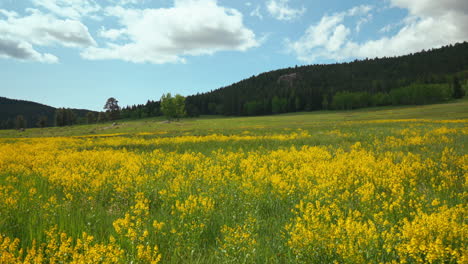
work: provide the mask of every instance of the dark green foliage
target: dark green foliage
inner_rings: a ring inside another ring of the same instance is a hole
[[[134,119],[150,117],[161,116],[162,114],[160,107],[160,102],[158,101],[154,101],[148,100],[146,104],[142,104],[130,106],[125,107],[121,109],[120,116],[122,118],[129,118]]]
[[[55,117],[55,125],[58,126],[67,126],[72,125],[77,123],[77,117],[73,110],[72,109],[64,108],[59,108],[56,110]]]
[[[274,114],[283,113],[287,112],[288,108],[288,104],[287,98],[279,98],[278,96],[274,96],[272,100],[271,112]]]
[[[200,111],[199,111],[198,107],[192,104],[188,104],[190,105],[186,105],[186,110],[188,118],[189,117],[198,117],[200,115]]]
[[[323,95],[322,105],[322,109],[324,110],[328,110],[329,103],[328,101],[328,97],[325,93],[325,95]]]
[[[208,92],[187,97],[186,102],[188,115],[192,115],[191,111],[196,111],[196,114],[253,115],[316,110],[331,108],[340,109],[350,109],[362,107],[388,105],[396,102],[408,104],[420,104],[437,102],[446,100],[445,89],[440,86],[419,86],[415,84],[447,85],[452,82],[454,76],[458,76],[459,83],[465,83],[468,78],[468,42],[452,45],[399,57],[368,59],[346,63],[325,65],[312,65],[278,70],[260,74],[223,88]],[[411,94],[410,98],[395,99],[400,95]],[[457,84],[457,97],[460,90]],[[344,99],[352,101],[344,103]],[[261,101],[264,107],[259,107]],[[424,91],[419,89],[429,89]],[[221,113],[218,108],[222,109]]]
[[[13,129],[14,127],[14,123],[13,119],[7,118],[9,119],[3,120],[0,122],[0,129]]]
[[[11,129],[15,128],[15,120],[18,115],[22,115],[25,120],[27,127],[32,127],[39,122],[39,117],[43,116],[47,116],[50,121],[47,125],[48,126],[52,125],[54,115],[55,111],[55,108],[33,102],[25,101],[21,100],[17,100],[0,97],[0,128],[5,129]]]
[[[244,107],[245,115],[252,116],[256,115],[260,115],[264,114],[265,111],[263,101],[250,101],[246,103],[245,103]]]
[[[26,126],[26,121],[23,115],[18,115],[15,120],[15,128],[18,129],[24,129],[28,126]]]
[[[116,99],[112,97],[111,97],[106,101],[105,105],[103,109],[106,110],[107,115],[110,120],[116,120],[120,118],[120,108]]]
[[[36,124],[37,127],[42,128],[46,127],[48,123],[48,117],[43,115],[44,116],[40,116]]]
[[[332,101],[332,108],[334,109],[343,110],[347,110],[360,108],[367,107],[371,105],[372,96],[369,93],[365,92],[353,92],[355,93],[345,91],[343,92],[339,92],[334,95]]]
[[[161,104],[161,110],[164,114],[168,120],[177,119],[181,118],[181,117],[185,116],[185,98],[182,96],[178,94],[174,97],[169,93],[165,94],[164,93],[160,100]]]
[[[28,101],[11,99],[3,97],[0,97],[0,129],[11,129],[15,128],[15,120],[18,115],[22,115],[26,123],[26,128],[35,127],[33,126],[42,127],[46,127],[55,125],[55,120],[56,108],[49,106],[33,102]],[[85,117],[89,110],[73,109],[73,111],[77,118],[81,118]]]
[[[446,84],[413,84],[411,85],[391,90],[388,94],[380,92],[373,95],[366,92],[347,92],[349,91],[337,92],[333,97],[331,107],[337,110],[347,110],[367,107],[372,106],[381,106],[393,104],[394,105],[414,105],[427,104],[446,101],[450,96],[450,87]]]
[[[102,123],[110,120],[108,119],[110,118],[108,118],[106,113],[104,112],[99,112],[97,120],[98,123]]]
[[[386,93],[379,92],[377,93],[372,95],[372,99],[371,100],[372,106],[382,106],[389,105],[391,104],[391,100],[389,95]]]
[[[450,96],[450,89],[449,85],[445,84],[413,84],[411,85],[391,90],[389,94],[391,101],[393,105],[403,105],[426,104],[441,102],[447,100]]]
[[[91,124],[96,123],[96,117],[94,113],[93,112],[89,112],[88,114],[87,112],[86,119],[88,124]]]
[[[452,97],[456,99],[461,98],[465,95],[465,91],[462,87],[459,81],[458,77],[455,76],[453,79],[453,83],[452,86],[453,90]]]

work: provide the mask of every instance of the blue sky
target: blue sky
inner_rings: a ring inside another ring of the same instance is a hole
[[[189,95],[219,88],[263,72],[298,65],[330,63],[366,58],[400,55],[468,40],[468,1],[460,0],[433,1],[429,0],[365,0],[353,1],[267,0],[251,1],[217,0],[0,0],[0,96],[35,101],[56,107],[68,107],[101,110],[107,98],[116,97],[121,106],[144,103],[149,99],[158,100],[163,93]]]

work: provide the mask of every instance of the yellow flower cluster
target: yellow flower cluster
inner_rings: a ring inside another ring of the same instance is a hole
[[[219,239],[220,247],[220,252],[227,258],[233,262],[241,263],[242,262],[247,262],[251,261],[255,253],[257,244],[256,231],[256,219],[250,216],[248,217],[243,225],[237,225],[233,227],[230,227],[224,224],[221,229],[222,239]]]
[[[113,224],[115,230],[118,235],[122,236],[130,241],[134,249],[136,249],[136,259],[145,263],[157,264],[161,259],[161,254],[159,254],[159,248],[155,245],[153,246],[149,245],[148,239],[149,235],[148,227],[149,223],[149,199],[145,198],[144,193],[138,192],[135,196],[135,204],[130,207],[130,212],[126,213],[124,218],[120,218],[114,221]],[[159,225],[153,224],[157,231],[159,231]],[[128,256],[131,259],[135,256]],[[130,251],[134,253],[134,250]]]
[[[325,262],[332,261],[325,256],[333,256],[345,263],[366,263],[370,261],[369,257],[375,258],[378,253],[378,243],[379,235],[376,226],[372,220],[365,220],[360,212],[356,210],[355,211],[343,212],[333,204],[327,205],[323,205],[319,202],[314,203],[307,203],[301,202],[297,207],[297,215],[292,224],[288,224],[286,228],[290,236],[288,243],[300,260],[307,262],[319,259]]]
[[[428,263],[454,263],[452,262],[464,263],[468,263],[468,253],[466,247],[468,240],[468,227],[465,225],[467,208],[465,204],[451,208],[444,206],[439,208],[436,213],[428,214],[419,211],[413,222],[405,218],[399,238],[402,242],[396,248],[402,258],[405,262]]]
[[[177,214],[181,218],[183,219],[190,215],[197,213],[197,211],[201,211],[201,214],[207,214],[211,212],[214,208],[214,204],[213,200],[209,197],[190,195],[183,203],[177,200],[173,208],[172,213],[173,215]]]
[[[151,133],[81,137],[14,139],[0,139],[0,263],[125,263],[196,262],[206,258],[209,262],[232,263],[273,262],[292,263],[468,263],[467,191],[468,161],[465,121],[388,120],[345,124],[344,128],[334,126],[317,132],[289,129],[264,135],[247,131],[234,135],[176,136],[160,133]]]
[[[17,238],[13,240],[7,237],[0,236],[0,263],[7,264],[32,263],[30,264],[51,263],[66,263],[77,264],[100,263],[120,263],[124,252],[115,242],[112,238],[109,243],[105,244],[94,243],[94,237],[84,233],[75,241],[65,233],[58,231],[56,226],[46,232],[47,236],[46,242],[39,245],[34,242],[31,247],[26,250],[19,249],[20,240]]]

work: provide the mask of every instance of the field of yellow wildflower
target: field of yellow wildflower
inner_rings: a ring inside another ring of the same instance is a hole
[[[468,263],[468,212],[467,197],[468,156],[466,146],[468,135],[468,119],[446,120],[404,119],[375,119],[371,120],[329,123],[325,126],[267,129],[252,126],[234,134],[222,130],[174,134],[149,131],[145,132],[71,137],[0,138],[0,263],[304,263]]]

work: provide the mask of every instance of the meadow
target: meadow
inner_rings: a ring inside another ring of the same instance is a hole
[[[205,117],[166,123],[162,119],[124,120],[115,125],[106,124],[0,132],[0,258],[0,263],[468,263],[467,187],[468,165],[467,141],[468,137],[468,99],[443,104],[408,107],[391,107],[349,111],[302,113],[247,118]]]

